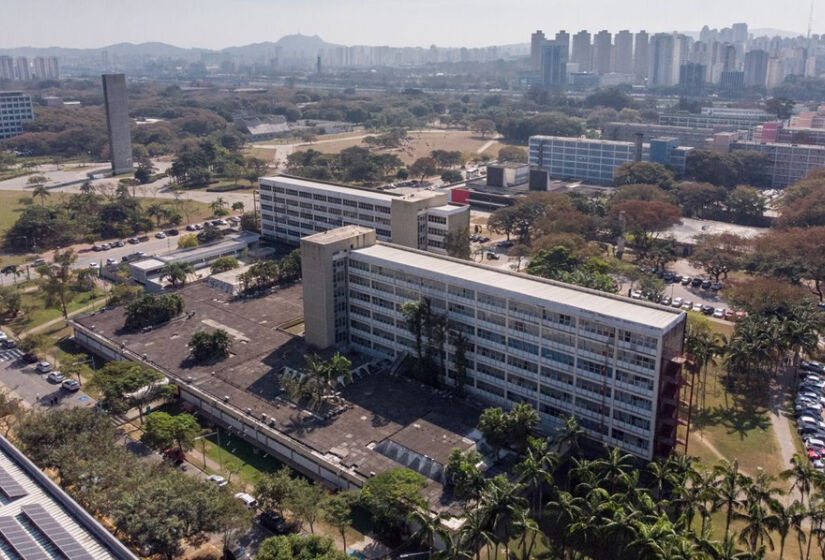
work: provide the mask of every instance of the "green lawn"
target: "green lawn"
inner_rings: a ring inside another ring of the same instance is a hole
[[[15,332],[26,331],[50,321],[62,317],[60,309],[46,307],[45,301],[38,291],[23,293],[21,298],[23,314],[6,325]],[[93,292],[86,292],[74,293],[68,307],[69,313],[93,303],[104,304],[106,299],[105,295],[98,289]]]

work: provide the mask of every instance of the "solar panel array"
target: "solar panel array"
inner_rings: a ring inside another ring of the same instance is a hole
[[[0,517],[0,535],[23,560],[51,560],[50,556],[36,544],[35,540],[30,535],[13,517]]]
[[[0,490],[11,500],[26,496],[28,493],[4,468],[0,467]]]
[[[59,523],[39,504],[29,504],[21,507],[21,512],[64,556],[70,560],[92,560],[93,556],[71,536],[67,530]],[[34,560],[29,558],[24,557],[24,560]]]

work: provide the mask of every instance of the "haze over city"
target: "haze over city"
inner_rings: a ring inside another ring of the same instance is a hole
[[[160,41],[183,47],[219,48],[273,40],[290,33],[316,34],[331,43],[401,46],[482,46],[523,42],[525,34],[535,27],[569,30],[592,29],[666,31],[697,31],[704,25],[722,27],[736,21],[745,21],[753,28],[767,28],[805,34],[811,4],[806,0],[788,0],[779,7],[773,0],[750,0],[745,4],[731,0],[698,0],[685,4],[647,0],[570,2],[565,0],[478,0],[470,4],[459,0],[418,0],[414,2],[399,0],[229,0],[149,0],[139,3],[104,0],[28,0],[24,2],[8,2],[3,9],[3,19],[15,25],[5,25],[0,38],[0,47],[45,46],[93,48],[123,42]],[[814,32],[824,27],[825,8],[815,9]]]

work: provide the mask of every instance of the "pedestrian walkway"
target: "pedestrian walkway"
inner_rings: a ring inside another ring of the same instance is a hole
[[[16,348],[12,349],[0,351],[0,362],[10,361],[18,358],[23,355],[23,352]]]

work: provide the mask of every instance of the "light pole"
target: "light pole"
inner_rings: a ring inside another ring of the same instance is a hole
[[[90,364],[93,370],[96,371],[94,361],[91,357],[84,360],[76,361],[71,364],[73,367],[80,364]],[[78,380],[78,385],[82,388],[82,382],[80,374],[80,370],[79,369],[75,372]]]
[[[223,472],[222,453],[220,441],[220,429],[216,427],[216,431],[199,436],[193,439],[197,440],[201,440],[202,459],[205,471],[206,467],[205,444],[204,440],[209,437],[213,435],[217,435],[218,449],[218,454],[220,471]]]

